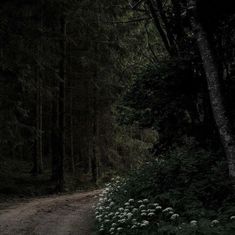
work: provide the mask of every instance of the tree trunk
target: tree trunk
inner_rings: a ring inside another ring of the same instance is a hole
[[[43,162],[42,143],[42,96],[41,92],[42,88],[42,83],[41,78],[39,74],[38,68],[36,68],[35,71],[36,94],[36,108],[35,106],[36,111],[35,130],[35,151],[33,155],[33,167],[31,172],[33,176],[37,176],[37,175],[42,173],[43,169]]]
[[[172,32],[171,28],[172,28],[169,22],[165,12],[164,13],[164,9],[163,5],[162,0],[155,0],[156,6],[162,21],[164,23],[165,27],[165,29],[168,40],[170,46],[172,51],[176,52],[175,45],[175,40],[173,35]]]
[[[68,69],[69,74],[67,78],[68,82],[67,87],[68,85],[69,91],[69,147],[70,161],[70,165],[71,171],[74,176],[75,172],[75,167],[74,148],[74,129],[73,104],[73,90],[72,86],[73,86],[72,80],[71,65],[71,45],[69,45],[68,50],[69,55],[68,57],[68,61],[69,71]]]
[[[59,90],[59,120],[59,149],[60,149],[58,157],[58,171],[57,188],[60,192],[64,190],[64,168],[65,148],[65,83],[66,75],[65,77],[66,63],[66,24],[65,17],[66,16],[62,15],[60,20],[61,30],[61,39],[60,44],[61,54],[61,58],[59,71],[60,75]]]
[[[43,89],[43,73],[42,69],[39,68],[38,81],[38,92],[39,100],[38,104],[39,126],[39,133],[38,148],[39,166],[39,173],[42,173],[43,171],[44,166],[43,163],[43,97],[42,93]],[[43,13],[41,10],[40,17],[39,27],[42,32],[43,28]],[[42,45],[42,37],[40,37],[39,46],[39,53],[42,53],[43,50]],[[43,5],[43,0],[41,0],[41,5]]]
[[[97,181],[97,172],[98,174],[97,167],[97,125],[98,116],[97,109],[97,99],[98,91],[97,86],[98,72],[98,68],[96,64],[94,66],[93,85],[92,104],[92,146],[91,168],[92,174],[92,180],[95,184]],[[98,46],[97,42],[94,42],[94,53],[97,57],[98,55]],[[98,18],[97,20],[97,26],[98,24]]]
[[[225,108],[223,101],[223,97],[219,80],[219,74],[218,67],[215,60],[210,44],[207,33],[200,22],[198,18],[197,12],[196,1],[195,0],[191,0],[189,8],[192,12],[191,22],[193,30],[194,31],[198,46],[202,60],[207,80],[208,87],[210,98],[211,106],[213,113],[214,118],[219,132],[221,141],[225,150],[226,155],[228,163],[229,174],[233,181],[235,187],[235,141],[234,137],[228,117],[226,113]]]
[[[97,161],[96,148],[97,142],[96,144],[97,132],[97,104],[96,97],[97,93],[96,82],[94,79],[93,90],[93,106],[92,129],[92,150],[91,166],[92,180],[95,184],[97,181]],[[96,73],[94,77],[95,79],[96,77]]]
[[[51,170],[51,178],[53,181],[58,179],[58,175],[57,177],[58,171],[58,159],[59,151],[58,144],[59,146],[58,136],[59,138],[58,132],[59,128],[58,121],[58,101],[57,82],[57,78],[54,78],[54,82],[53,86],[54,92],[53,96],[52,105],[51,112],[52,110],[51,117],[51,124],[52,126],[51,131],[51,135],[50,139],[51,143],[50,142],[52,155]]]
[[[38,176],[39,172],[38,152],[38,135],[39,137],[38,128],[39,124],[38,107],[38,102],[39,104],[38,97],[38,76],[37,67],[35,70],[35,77],[36,93],[35,102],[36,100],[35,113],[35,132],[34,146],[33,157],[33,166],[31,172],[32,176]]]
[[[69,140],[70,144],[69,146],[70,148],[70,157],[71,165],[71,169],[73,176],[75,173],[75,167],[74,150],[74,135],[73,131],[74,127],[73,122],[73,99],[72,88],[70,87],[70,92],[69,109],[70,115],[69,119],[70,118],[69,122],[70,128],[69,127],[70,134],[69,132],[70,138],[70,142]],[[69,87],[70,85],[71,87],[71,83],[69,83]]]
[[[35,106],[36,111],[35,116],[36,114],[35,125],[35,150],[33,158],[33,164],[32,175],[37,176],[37,175],[42,173],[43,169],[43,151],[42,132],[43,132],[42,127],[43,118],[41,117],[43,116],[42,111],[43,106],[42,101],[42,72],[40,67],[36,63],[35,68],[35,79],[36,95],[35,99],[36,103],[36,108]],[[42,50],[42,39],[40,38],[39,42],[35,49],[35,54],[36,58],[40,58],[40,53]],[[42,14],[41,12],[40,21],[35,22],[37,26],[41,29],[43,24],[42,19]]]
[[[42,144],[42,93],[41,95],[42,87],[42,80],[39,74],[37,74],[37,105],[36,103],[37,109],[36,128],[37,134],[37,138],[36,140],[37,144],[37,149],[36,153],[38,161],[38,173],[41,174],[43,170],[43,161]]]
[[[152,0],[148,0],[147,3],[148,6],[151,14],[153,18],[154,22],[155,25],[160,35],[164,45],[166,49],[169,54],[169,55],[173,56],[174,54],[174,53],[170,45],[169,41],[165,32],[163,28],[159,19],[159,17],[153,5]]]

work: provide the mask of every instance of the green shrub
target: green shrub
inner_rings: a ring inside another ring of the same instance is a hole
[[[231,183],[228,178],[226,164],[219,153],[213,153],[197,148],[185,147],[176,149],[167,154],[147,163],[136,171],[131,173],[126,179],[117,179],[112,181],[107,187],[102,195],[96,211],[97,221],[97,225],[101,234],[206,234],[233,234],[235,231],[235,224],[233,219],[235,214],[235,208]],[[174,208],[165,214],[164,210],[169,207]],[[141,209],[140,205],[142,199],[143,205]]]

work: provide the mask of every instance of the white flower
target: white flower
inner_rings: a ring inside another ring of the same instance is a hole
[[[141,224],[141,227],[145,227],[145,226],[149,225],[149,221],[145,220],[143,220]]]
[[[151,216],[151,217],[155,215],[153,212],[151,212],[147,215],[150,216]]]
[[[213,220],[212,222],[211,220],[211,225],[214,226],[220,223],[219,222],[218,220]]]
[[[128,213],[127,216],[129,220],[131,218],[133,214],[132,213]]]
[[[134,201],[134,199],[129,199],[129,203],[133,203]]]
[[[118,227],[117,230],[118,231],[122,231],[124,229],[122,227]]]
[[[124,211],[124,208],[120,207],[122,208],[117,209],[120,211]]]
[[[145,208],[145,204],[144,206],[143,204],[138,207],[141,209]]]
[[[131,211],[134,213],[138,211],[138,210],[139,209],[135,208]]]
[[[163,208],[161,206],[157,206],[156,209],[157,210],[161,210]]]
[[[159,206],[159,204],[157,203],[152,204],[155,206]]]
[[[130,204],[131,203],[127,202],[123,205],[128,206],[130,206]]]
[[[148,209],[148,212],[150,212],[154,213],[155,211],[155,209]]]
[[[235,216],[231,216],[230,218],[231,220],[235,220]]]
[[[134,229],[138,226],[135,225],[134,224],[131,228],[132,229]]]
[[[138,203],[141,204],[144,202],[141,200],[139,200]]]
[[[134,224],[138,221],[136,219],[132,219],[132,223]]]
[[[148,203],[150,201],[148,199],[144,199],[143,201],[144,203]]]
[[[113,224],[110,226],[114,227],[118,224],[114,223],[111,223]]]
[[[141,216],[146,216],[148,214],[144,213],[141,213]]]
[[[117,221],[120,223],[125,223],[126,220],[124,219],[122,219]]]
[[[192,220],[191,222],[190,220],[190,224],[193,226],[196,226],[197,225],[197,221],[196,220]]]
[[[113,227],[112,228],[111,227],[109,231],[111,232],[115,230]]]
[[[173,220],[177,219],[179,216],[179,214],[173,214],[170,219]]]
[[[173,211],[173,208],[172,207],[168,207],[166,208],[162,211],[163,213]]]

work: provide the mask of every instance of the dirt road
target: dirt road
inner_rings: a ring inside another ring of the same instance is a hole
[[[94,212],[93,205],[97,202],[95,197],[100,191],[96,191],[81,193],[77,193],[72,195],[54,196],[46,198],[35,199],[29,202],[22,203],[0,211],[0,235],[88,235],[92,234],[92,231],[94,223]]]

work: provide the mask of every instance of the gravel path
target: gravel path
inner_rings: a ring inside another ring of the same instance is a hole
[[[0,235],[88,235],[92,234],[92,230],[94,225],[94,212],[93,206],[97,201],[96,197],[100,191],[96,189],[96,191],[59,196],[54,196],[46,198],[35,199],[31,201],[14,205],[13,207],[0,210]]]

